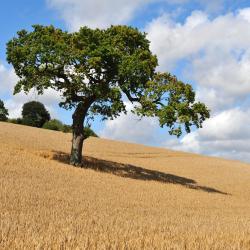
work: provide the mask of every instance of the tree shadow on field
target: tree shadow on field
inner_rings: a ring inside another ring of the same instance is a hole
[[[216,193],[225,195],[229,195],[229,194],[213,188],[205,186],[198,185],[196,181],[192,179],[187,178],[158,171],[144,168],[127,164],[118,163],[110,161],[95,158],[87,156],[85,156],[82,164],[82,168],[95,170],[96,171],[108,173],[121,177],[134,179],[148,181],[154,181],[162,183],[169,183],[181,185],[187,188],[192,189],[199,190],[210,193]],[[63,152],[54,152],[53,159],[63,163],[69,164],[70,155]]]

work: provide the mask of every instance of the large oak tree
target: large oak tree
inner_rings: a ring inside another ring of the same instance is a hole
[[[91,29],[83,26],[78,32],[70,33],[63,31],[52,26],[46,26],[34,25],[31,32],[24,30],[19,31],[16,37],[7,43],[7,59],[13,66],[20,79],[16,85],[14,94],[23,91],[27,93],[34,88],[41,94],[49,88],[59,91],[63,97],[60,106],[69,109],[74,109],[73,117],[73,135],[70,164],[75,165],[80,165],[82,161],[82,147],[84,138],[83,128],[87,118],[99,114],[105,119],[109,118],[113,119],[126,110],[124,102],[125,98],[134,104],[134,112],[140,116],[158,117],[161,127],[168,126],[170,134],[180,136],[183,130],[190,132],[192,126],[201,127],[204,120],[209,117],[209,111],[203,103],[195,102],[195,93],[190,85],[180,81],[169,73],[156,72],[157,60],[156,56],[151,53],[149,46],[150,42],[146,38],[146,34],[139,31],[138,29],[126,26],[112,26],[106,29]]]

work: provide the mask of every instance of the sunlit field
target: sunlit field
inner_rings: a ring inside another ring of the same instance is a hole
[[[84,144],[84,168],[76,168],[68,165],[68,155],[71,145],[71,135],[52,131],[5,123],[0,124],[0,249],[250,249],[250,165],[243,163],[150,147],[90,137]]]

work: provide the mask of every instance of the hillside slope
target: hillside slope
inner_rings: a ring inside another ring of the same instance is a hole
[[[238,162],[127,143],[95,138],[89,138],[84,145],[84,168],[75,168],[67,165],[72,135],[0,122],[0,249],[250,249],[250,165]]]

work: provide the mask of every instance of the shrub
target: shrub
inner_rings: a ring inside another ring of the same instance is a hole
[[[9,124],[10,123],[17,124],[23,124],[22,119],[20,118],[11,118],[13,119],[8,119]]]
[[[72,133],[72,126],[64,124],[63,126],[63,130],[61,130],[65,133]]]
[[[58,131],[63,131],[64,127],[63,123],[60,121],[56,119],[53,119],[44,123],[43,128],[46,129]]]
[[[22,114],[23,118],[23,122],[21,122],[25,125],[36,127],[41,127],[45,124],[44,123],[50,120],[50,116],[49,112],[45,109],[45,107],[42,103],[34,101],[30,101],[32,102],[25,103],[23,106]]]
[[[96,133],[89,127],[84,127],[84,137],[85,139],[91,136],[96,137],[98,137]],[[72,133],[72,126],[64,124],[63,126],[63,130],[61,130],[65,133]]]
[[[96,137],[98,137],[96,133],[89,127],[85,127],[84,130],[84,137],[85,139],[91,136]]]
[[[54,119],[47,122],[43,125],[43,128],[46,129],[52,130],[61,131],[65,133],[72,133],[72,126],[64,124],[60,121],[56,119]],[[99,137],[98,136],[90,127],[85,127],[84,130],[84,137],[85,139],[91,136],[95,137]]]

